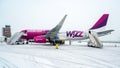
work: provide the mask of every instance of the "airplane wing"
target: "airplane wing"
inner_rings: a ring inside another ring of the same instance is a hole
[[[99,37],[109,34],[113,31],[115,30],[104,30],[106,31],[98,32],[97,33]]]
[[[58,24],[47,33],[46,36],[47,38],[56,39],[59,37],[57,35],[61,28],[67,16],[66,14],[61,21],[58,23],[60,24]]]
[[[99,37],[110,34],[112,31],[115,31],[113,30],[104,30],[106,31],[97,32],[98,37]],[[100,41],[103,43],[120,43],[119,41]],[[81,40],[83,41],[78,41],[81,42],[89,42],[89,40]],[[88,38],[89,37],[85,38],[88,39]]]

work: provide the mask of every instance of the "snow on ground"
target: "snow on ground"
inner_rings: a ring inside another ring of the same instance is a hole
[[[21,45],[10,45],[0,44],[0,68],[119,68],[120,66],[120,44],[116,44],[119,46],[109,45],[106,44],[102,49],[96,48],[86,47],[88,46],[81,44],[65,45],[61,45],[60,44],[59,49],[55,49],[55,46],[52,46],[48,44],[39,44]]]

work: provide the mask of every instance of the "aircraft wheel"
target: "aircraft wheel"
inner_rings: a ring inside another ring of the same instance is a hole
[[[19,45],[19,42],[17,42],[17,45]]]
[[[91,47],[93,45],[88,45],[88,47]]]
[[[94,47],[94,46],[89,44],[88,47]]]
[[[26,44],[30,43],[28,42],[27,40]]]

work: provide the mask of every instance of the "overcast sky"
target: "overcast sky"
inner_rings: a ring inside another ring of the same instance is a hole
[[[4,25],[11,25],[12,31],[12,33],[14,33],[23,29],[50,29],[55,26],[55,25],[59,23],[59,22],[63,17],[66,13],[68,15],[65,21],[64,25],[61,30],[61,31],[72,30],[86,30],[90,28],[102,15],[102,14],[106,13],[110,14],[109,17],[108,22],[106,28],[107,29],[112,29],[116,30],[112,33],[112,39],[119,40],[120,38],[120,4],[120,0],[0,0],[0,28],[4,27]],[[1,34],[1,29],[0,32]]]

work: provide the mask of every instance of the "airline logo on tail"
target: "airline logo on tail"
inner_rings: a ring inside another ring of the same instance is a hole
[[[90,28],[91,29],[89,30],[96,29],[106,26],[109,14],[105,14],[92,26],[94,27]]]

